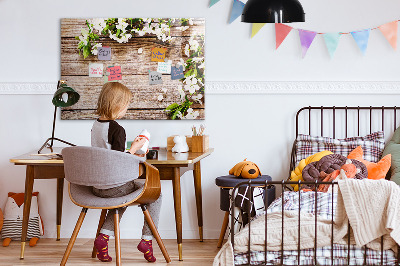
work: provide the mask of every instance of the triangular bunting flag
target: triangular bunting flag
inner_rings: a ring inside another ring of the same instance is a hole
[[[276,41],[276,49],[278,49],[278,48],[290,32],[292,29],[293,28],[284,24],[279,23],[275,23]]]
[[[369,37],[370,33],[370,29],[365,29],[367,30],[357,31],[351,32],[352,35],[357,44],[361,51],[363,55],[365,54],[368,44]]]
[[[253,23],[252,26],[252,33],[251,38],[253,38],[266,23]]]
[[[325,33],[323,35],[327,48],[331,58],[332,58],[337,48],[341,34],[339,33]]]
[[[211,7],[215,4],[221,0],[210,0],[209,8],[210,7]]]
[[[378,27],[383,34],[394,49],[396,50],[397,46],[397,37],[398,25],[398,21],[392,21],[394,22],[387,23]]]
[[[238,0],[233,0],[233,4],[231,14],[229,21],[229,23],[231,23],[239,17],[242,13],[243,9],[245,5],[244,3]]]
[[[315,37],[317,33],[317,32],[310,31],[299,29],[300,43],[301,41],[302,51],[302,57],[304,58],[307,52]]]

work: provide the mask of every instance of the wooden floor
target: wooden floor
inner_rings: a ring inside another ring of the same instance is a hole
[[[217,240],[204,240],[204,242],[199,242],[199,240],[183,240],[183,261],[178,261],[178,252],[176,240],[163,240],[172,261],[169,265],[166,263],[156,242],[154,240],[153,247],[157,260],[155,264],[150,264],[143,258],[143,254],[136,249],[139,240],[121,240],[122,254],[122,265],[167,265],[171,266],[176,265],[212,265],[213,259],[219,250],[216,248],[217,244]],[[26,247],[24,260],[19,260],[20,248],[20,242],[12,241],[9,247],[4,247],[0,246],[0,265],[4,266],[15,265],[60,265],[61,260],[67,246],[69,239],[63,239],[59,242],[54,239],[40,239],[36,247]],[[93,240],[89,239],[77,239],[68,261],[67,265],[115,265],[114,259],[114,244],[112,238],[110,242],[109,253],[113,258],[113,262],[109,263],[100,262],[99,260],[91,258],[91,253],[93,245]]]

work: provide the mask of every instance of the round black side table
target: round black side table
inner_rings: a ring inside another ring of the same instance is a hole
[[[260,181],[265,182],[266,180],[273,181],[271,177],[267,175],[262,175],[254,179],[247,179],[239,177],[232,175],[225,176],[216,177],[215,181],[216,185],[220,187],[220,209],[225,212],[225,214],[217,247],[220,248],[224,239],[229,220],[230,210],[230,190],[240,183],[245,182],[250,180],[253,181]],[[275,186],[271,186],[268,188],[268,193],[267,206],[275,200]]]

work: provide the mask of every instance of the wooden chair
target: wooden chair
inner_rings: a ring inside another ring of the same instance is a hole
[[[69,196],[73,203],[81,207],[83,207],[63,257],[60,265],[65,265],[67,261],[84,219],[88,209],[102,209],[96,236],[97,237],[102,226],[105,220],[106,214],[108,209],[117,209],[114,218],[116,265],[121,265],[120,233],[118,208],[133,205],[139,205],[142,209],[146,220],[158,244],[167,263],[171,261],[166,249],[145,204],[151,203],[158,199],[161,192],[161,187],[159,173],[155,167],[141,160],[139,170],[136,165],[141,158],[125,153],[101,148],[87,147],[72,147],[64,148],[62,152],[64,164],[65,179],[69,180]],[[145,177],[144,181],[144,187],[126,196],[115,198],[103,198],[95,196],[91,190],[91,186],[113,185],[128,182],[134,176],[138,176]],[[96,251],[93,247],[92,258],[96,257]]]

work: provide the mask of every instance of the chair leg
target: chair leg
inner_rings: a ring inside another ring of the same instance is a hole
[[[149,226],[151,230],[153,235],[155,238],[164,257],[167,263],[170,263],[171,261],[171,260],[167,251],[164,245],[156,227],[152,219],[150,214],[145,205],[140,205],[144,214],[145,219]]]
[[[101,213],[101,215],[99,221],[98,227],[97,231],[95,240],[97,238],[103,225],[105,221],[105,218],[107,213],[107,209],[103,209]],[[97,251],[94,245],[93,244],[92,257],[92,258],[96,258]]]
[[[78,234],[84,219],[87,212],[87,208],[82,208],[82,210],[77,222],[74,230],[71,237],[65,252],[61,262],[60,265],[63,266],[65,265],[71,252],[73,246]]]
[[[114,220],[114,225],[115,243],[116,261],[116,265],[119,266],[121,265],[121,254],[120,239],[120,235],[119,218],[119,214],[118,209],[115,209]]]
[[[224,238],[228,224],[229,220],[229,211],[226,211],[225,214],[223,222],[221,229],[219,240],[217,246],[217,248],[221,248],[223,240],[224,240]]]

